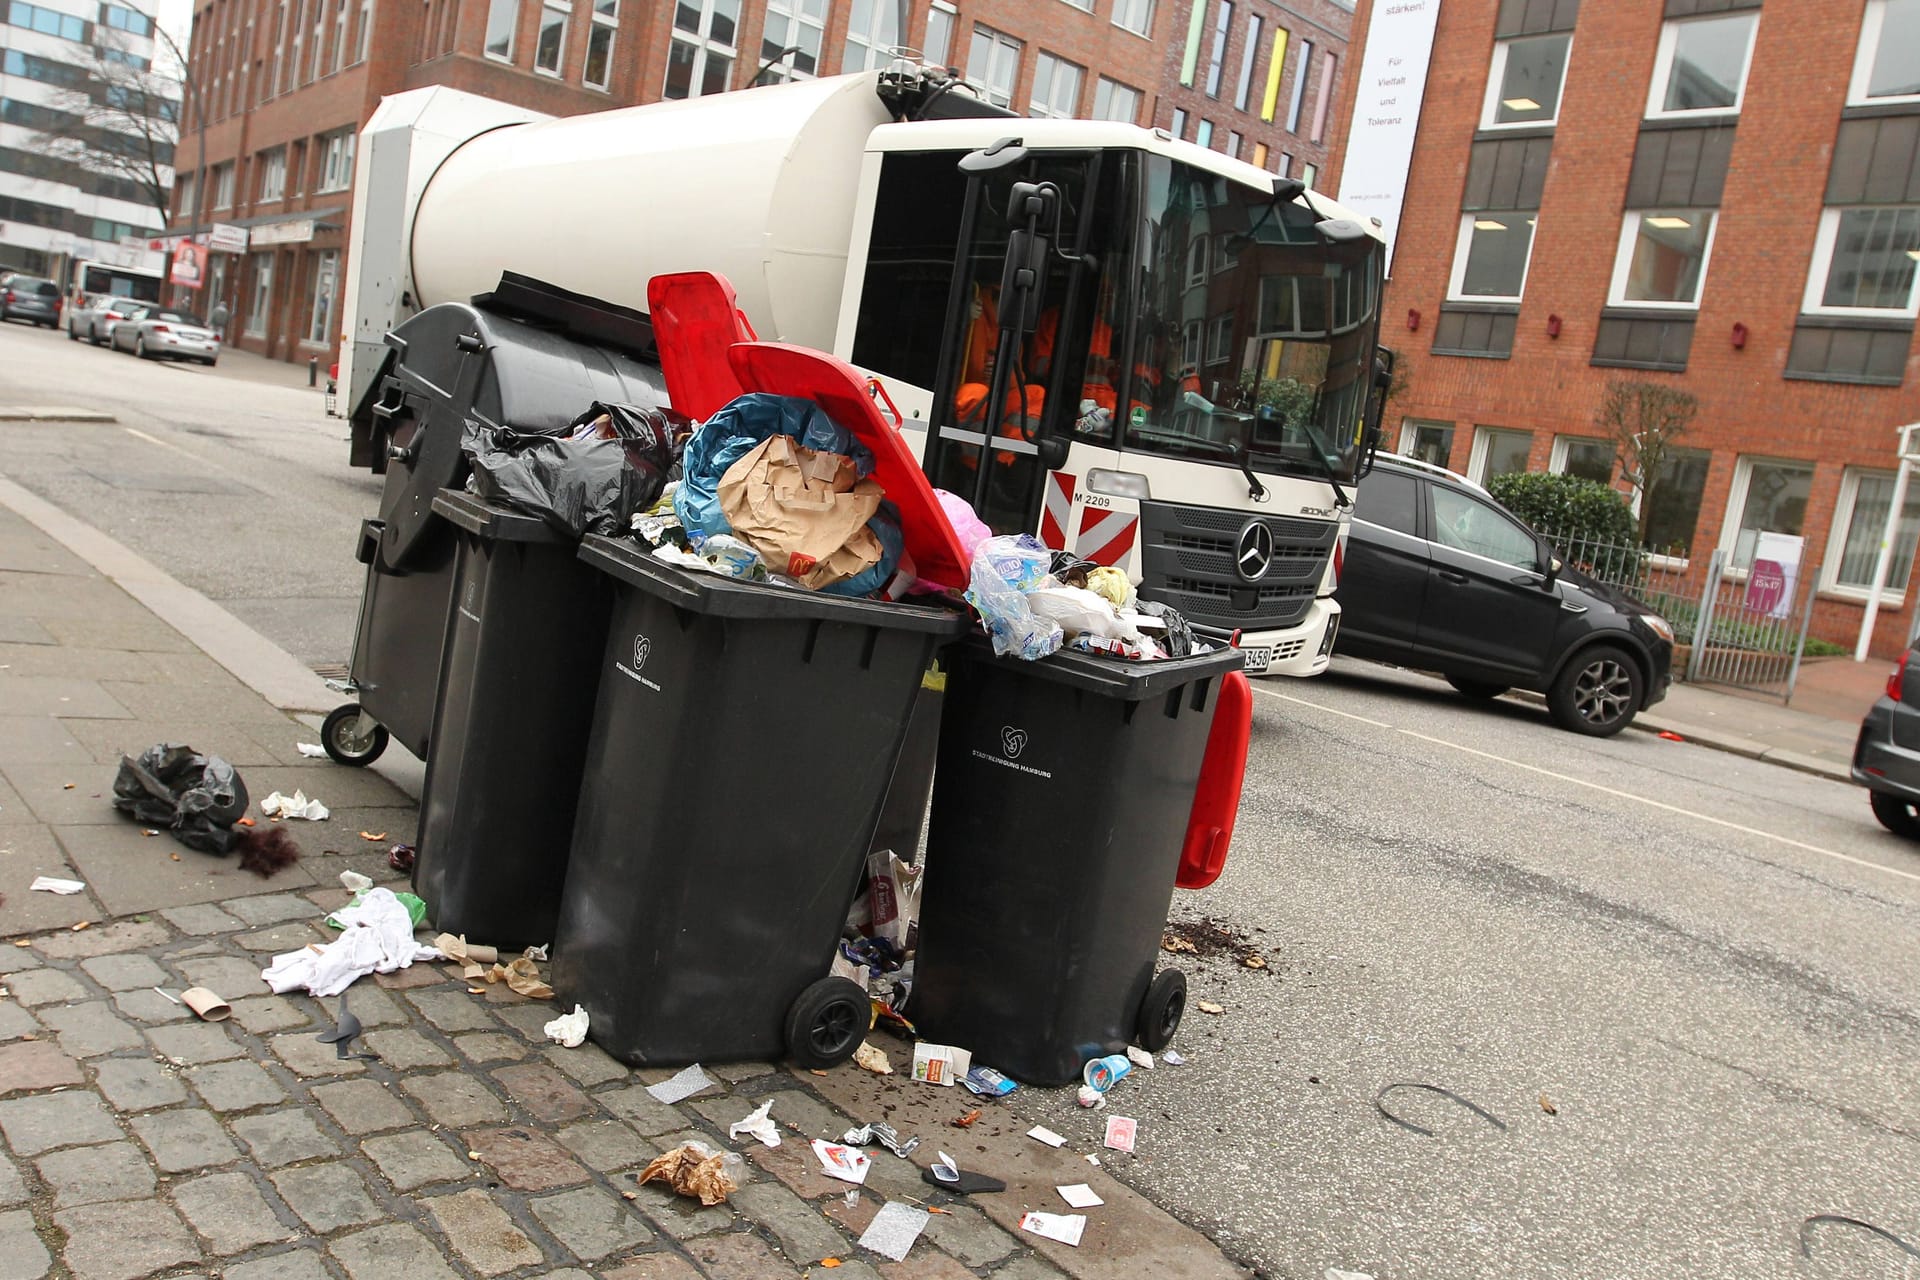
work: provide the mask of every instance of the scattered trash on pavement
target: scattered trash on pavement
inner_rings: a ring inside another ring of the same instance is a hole
[[[1155,1069],[1155,1061],[1152,1054],[1139,1046],[1129,1046],[1126,1052],[1127,1058],[1135,1065],[1150,1070]]]
[[[46,876],[42,875],[35,878],[29,887],[29,891],[41,891],[64,895],[71,895],[83,892],[87,888],[83,881]]]
[[[1103,1108],[1106,1100],[1105,1095],[1101,1090],[1090,1085],[1083,1085],[1076,1091],[1076,1102],[1081,1108],[1094,1109]]]
[[[1059,1215],[1034,1211],[1026,1213],[1019,1222],[1022,1229],[1036,1235],[1076,1247],[1080,1244],[1087,1220],[1086,1215],[1076,1214]]]
[[[973,1126],[983,1115],[981,1108],[973,1108],[964,1114],[953,1119],[949,1122],[952,1127],[964,1129]]]
[[[860,1246],[895,1262],[903,1261],[931,1218],[926,1211],[900,1202],[889,1201],[882,1206],[858,1241]]]
[[[993,1097],[1004,1097],[1014,1092],[1018,1088],[1018,1084],[993,1068],[982,1066],[971,1066],[960,1082],[969,1090],[978,1095]]]
[[[1184,1065],[1187,1059],[1176,1050],[1168,1049],[1161,1056],[1161,1061],[1166,1064],[1176,1066]]]
[[[358,904],[335,913],[343,929],[341,936],[328,944],[314,944],[276,956],[262,976],[277,995],[302,987],[317,997],[337,995],[358,978],[374,972],[390,972],[418,961],[439,958],[438,950],[418,944],[413,937],[414,923],[407,907],[389,888],[377,887],[366,892]]]
[[[1084,1084],[1102,1094],[1108,1092],[1114,1084],[1131,1073],[1134,1064],[1128,1055],[1116,1054],[1089,1060],[1084,1066],[1082,1073]]]
[[[772,1100],[768,1099],[759,1107],[741,1120],[729,1126],[729,1138],[736,1141],[744,1134],[754,1138],[770,1149],[780,1147],[782,1140],[777,1126],[770,1116]]]
[[[224,999],[209,989],[202,987],[193,987],[184,990],[179,1002],[184,1004],[203,1020],[212,1022],[225,1021],[231,1014],[231,1007]]]
[[[672,1105],[713,1086],[713,1082],[706,1074],[700,1065],[696,1063],[685,1068],[667,1080],[648,1087],[646,1091],[657,1101],[665,1104]]]
[[[1005,1191],[1006,1185],[1003,1180],[960,1168],[954,1158],[944,1152],[938,1152],[936,1161],[922,1172],[922,1181],[957,1194],[968,1195],[980,1193]]]
[[[426,907],[425,901],[409,891],[397,891],[394,896],[406,908],[413,927],[418,928],[425,919]],[[341,913],[362,904],[371,890],[360,890],[341,912],[329,913],[322,922],[328,927],[338,930],[345,927],[341,922]]]
[[[705,1207],[725,1203],[729,1194],[740,1187],[739,1173],[745,1163],[737,1153],[716,1151],[702,1142],[690,1141],[656,1158],[635,1176],[637,1184],[643,1185],[656,1179],[663,1180],[678,1194],[699,1199]]]
[[[1550,1116],[1558,1115],[1557,1105],[1545,1093],[1541,1093],[1538,1098],[1539,1105],[1544,1113]]]
[[[543,1032],[548,1038],[568,1048],[578,1048],[584,1041],[588,1033],[589,1014],[577,1003],[571,1013],[561,1015],[543,1025]]]
[[[1677,742],[1684,742],[1687,740],[1681,735],[1669,730],[1663,730],[1658,732],[1657,736],[1661,739]]]
[[[1071,1208],[1081,1209],[1101,1206],[1106,1202],[1085,1183],[1057,1186],[1056,1190]]]
[[[854,1053],[853,1060],[857,1065],[868,1071],[881,1075],[894,1075],[894,1069],[885,1051],[864,1040]]]
[[[871,1159],[863,1152],[854,1147],[844,1144],[833,1144],[820,1139],[814,1139],[811,1145],[827,1176],[858,1185],[863,1185],[871,1165]]]
[[[326,758],[327,754],[325,748],[321,744],[300,742],[296,744],[298,752],[302,757],[311,758]]]
[[[303,791],[297,790],[291,798],[276,790],[260,802],[261,812],[270,818],[291,819],[302,819],[316,821],[328,819],[331,810],[319,800],[306,797]]]
[[[1381,1114],[1396,1125],[1427,1137],[1436,1136],[1433,1130],[1404,1119],[1387,1108],[1384,1101],[1388,1094],[1401,1089],[1419,1090],[1450,1099],[1478,1115],[1498,1130],[1505,1132],[1509,1126],[1490,1112],[1458,1094],[1442,1087],[1420,1082],[1397,1082],[1385,1086],[1375,1095],[1374,1105]]]
[[[361,873],[350,870],[343,870],[339,877],[341,883],[349,892],[357,894],[373,887],[374,882],[371,878]]]
[[[340,1006],[335,1028],[316,1035],[316,1041],[335,1044],[337,1060],[377,1060],[377,1056],[371,1053],[357,1053],[352,1050],[352,1042],[363,1034],[363,1025],[358,1017],[348,1007],[347,994],[343,992],[340,999]]]
[[[1064,1137],[1043,1126],[1036,1126],[1027,1132],[1027,1136],[1031,1137],[1045,1144],[1055,1148],[1063,1147],[1066,1141]]]
[[[971,1051],[959,1047],[920,1042],[914,1046],[911,1075],[915,1081],[948,1087],[955,1085],[967,1074],[971,1066]]]
[[[848,1129],[840,1141],[846,1146],[861,1147],[877,1143],[902,1159],[908,1158],[920,1144],[920,1138],[903,1138],[894,1126],[880,1121]]]
[[[1196,1007],[1199,1011],[1211,1015],[1220,1015],[1225,1012],[1224,1007],[1217,1003],[1204,1000],[1197,1000]]]
[[[250,798],[239,773],[223,758],[199,753],[189,746],[160,742],[135,757],[123,756],[113,785],[114,807],[147,827],[167,830],[178,842],[194,850],[221,856],[238,851],[240,866],[265,878],[299,860],[299,847],[284,830],[234,830],[244,822]]]
[[[178,1007],[183,1002],[156,985],[150,989]]]
[[[1104,1145],[1108,1148],[1131,1154],[1135,1149],[1138,1122],[1136,1118],[1114,1115],[1107,1118]]]
[[[387,859],[389,867],[397,872],[406,873],[412,870],[418,851],[414,845],[401,843],[393,845],[389,850]],[[376,840],[384,839],[386,832],[372,838]]]
[[[1843,1226],[1865,1231],[1887,1242],[1905,1254],[1920,1259],[1920,1248],[1898,1235],[1873,1223],[1845,1215],[1829,1213],[1821,1213],[1807,1217],[1800,1226],[1799,1237],[1800,1252],[1803,1258],[1811,1258],[1813,1228],[1822,1225]]]

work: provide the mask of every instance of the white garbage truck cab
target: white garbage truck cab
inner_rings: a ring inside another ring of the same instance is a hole
[[[1338,622],[1335,586],[1353,486],[1376,436],[1387,358],[1376,352],[1384,243],[1374,228],[1299,184],[1149,129],[1108,122],[1016,118],[980,102],[943,73],[900,61],[890,69],[561,119],[545,119],[449,89],[419,90],[385,100],[360,147],[348,304],[354,323],[348,378],[356,462],[381,468],[385,449],[375,402],[389,329],[422,308],[492,294],[509,275],[642,313],[653,275],[702,269],[726,276],[759,338],[825,349],[872,375],[935,485],[964,496],[996,532],[1032,532],[1049,546],[1128,571],[1145,595],[1177,608],[1198,628],[1240,645],[1251,673],[1310,675],[1326,668]]]

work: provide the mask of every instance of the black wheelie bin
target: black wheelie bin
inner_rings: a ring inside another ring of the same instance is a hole
[[[826,974],[862,871],[923,677],[936,648],[960,636],[965,620],[947,609],[864,600],[738,581],[667,566],[636,544],[588,536],[580,556],[611,582],[614,597],[554,954],[552,983],[561,1002],[585,1007],[594,1042],[630,1065],[658,1065],[789,1057],[803,1065],[826,1067],[849,1057],[868,1029],[870,1011],[863,987]]]
[[[432,506],[451,528],[458,547],[432,740],[420,802],[418,850],[411,879],[437,929],[505,948],[548,943],[554,936],[612,597],[607,579],[579,560],[576,544],[534,517],[469,494],[447,491]]]
[[[445,302],[412,317],[384,337],[390,351],[371,406],[386,473],[378,517],[362,524],[358,558],[368,566],[347,684],[359,699],[330,713],[321,739],[330,756],[344,764],[367,765],[385,748],[388,733],[424,761],[428,753],[453,584],[456,544],[453,527],[432,508],[441,490],[462,488],[469,470],[461,446],[468,425],[507,426],[528,433],[560,433],[592,402],[667,405],[662,374],[621,349],[579,341],[548,325],[532,324],[473,305]]]
[[[1066,651],[1038,661],[996,657],[983,639],[950,648],[942,660],[948,674],[926,847],[915,980],[908,1013],[924,1039],[968,1048],[976,1061],[1031,1085],[1058,1086],[1078,1080],[1084,1062],[1138,1044],[1156,1052],[1171,1039],[1185,1005],[1185,978],[1176,970],[1154,973],[1222,679],[1242,665],[1239,651],[1226,648],[1188,658],[1132,662]]]

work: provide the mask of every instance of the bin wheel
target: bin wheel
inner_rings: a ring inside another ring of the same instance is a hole
[[[364,767],[379,758],[388,745],[389,737],[387,729],[365,713],[358,703],[348,703],[336,708],[326,716],[322,728],[322,744],[329,757],[339,764],[355,767]]]
[[[862,1042],[873,1018],[867,991],[854,981],[839,977],[825,977],[809,985],[790,1007],[785,1028],[788,1056],[799,1066],[817,1070],[833,1067],[849,1059]]]
[[[1171,1043],[1183,1016],[1187,994],[1187,984],[1183,972],[1169,969],[1161,972],[1153,979],[1141,1004],[1137,1029],[1140,1046],[1151,1053],[1159,1053]]]

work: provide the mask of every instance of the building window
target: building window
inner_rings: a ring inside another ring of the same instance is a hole
[[[1291,176],[1294,159],[1292,154],[1283,152],[1275,169],[1276,175],[1284,177]]]
[[[1920,102],[1920,0],[1868,0],[1862,25],[1861,36],[1849,92],[1849,103]]]
[[[247,337],[264,338],[267,331],[272,296],[273,255],[270,251],[252,255],[254,269],[253,285],[243,331]]]
[[[1527,471],[1533,433],[1528,431],[1503,429],[1476,426],[1468,473],[1470,478],[1483,485],[1496,476]]]
[[[141,37],[151,36],[153,29],[151,20],[145,15],[134,10],[116,5],[109,4],[101,6],[101,19],[108,27]]]
[[[353,182],[356,135],[351,128],[326,136],[323,140],[320,161],[320,177],[315,193],[323,193],[344,190]]]
[[[1243,145],[1243,136],[1235,131],[1229,131],[1225,153],[1231,158],[1239,158]]]
[[[1559,34],[1499,41],[1495,44],[1481,124],[1483,128],[1496,128],[1553,124],[1556,119],[1571,42],[1571,35]]]
[[[325,23],[324,0],[309,0],[309,7],[311,15],[311,41],[309,62],[305,82],[311,83],[319,78],[323,61],[325,34]]]
[[[761,62],[767,68],[759,83],[784,82],[817,76],[824,39],[827,10],[826,0],[768,0],[762,40]]]
[[[1803,532],[1805,515],[1812,485],[1813,464],[1809,462],[1764,460],[1742,457],[1738,462],[1727,509],[1740,511],[1738,522],[1728,522],[1722,530],[1721,548],[1731,553],[1727,567],[1741,571],[1751,567],[1758,534],[1764,531],[1796,536]]]
[[[1317,189],[1318,165],[1311,163],[1303,164],[1302,173],[1302,181],[1310,189]],[[1529,219],[1529,229],[1531,225],[1531,219]]]
[[[1196,237],[1189,243],[1188,250],[1186,277],[1186,287],[1197,288],[1205,285],[1209,266],[1209,242],[1203,237]]]
[[[1716,218],[1713,210],[1663,210],[1627,213],[1623,226],[1609,297],[1611,305],[1697,308],[1706,271]]]
[[[484,53],[489,57],[510,62],[513,58],[515,34],[519,15],[519,0],[490,0],[485,35]]]
[[[735,57],[740,0],[677,0],[663,98],[680,99],[723,92],[728,89]]]
[[[923,55],[927,63],[936,66],[946,66],[950,56],[953,36],[958,12],[951,6],[936,0],[929,12]]]
[[[1920,274],[1920,206],[1830,209],[1822,213],[1804,303],[1805,312],[1831,314],[1873,314],[1914,317],[1917,312],[1916,276]]]
[[[1234,105],[1237,110],[1246,111],[1249,105],[1250,95],[1254,77],[1254,69],[1262,27],[1262,18],[1256,14],[1250,14],[1247,19],[1238,77],[1235,83]]]
[[[1556,436],[1548,471],[1611,485],[1614,471],[1615,451],[1611,441],[1602,439],[1560,435]]]
[[[1225,363],[1231,356],[1234,319],[1234,313],[1228,312],[1212,319],[1208,328],[1206,351],[1206,360],[1209,365]]]
[[[286,178],[286,150],[282,147],[261,154],[259,165],[260,177],[258,198],[263,202],[277,201],[284,197]]]
[[[8,8],[8,24],[78,42],[85,42],[88,38],[87,22],[79,17],[60,13],[51,9],[26,3],[22,0],[12,0]]]
[[[968,83],[979,89],[986,100],[995,106],[1010,107],[1014,87],[1018,77],[1021,42],[976,23],[973,32],[966,79]],[[878,5],[885,0],[873,0]]]
[[[1330,50],[1322,53],[1322,71],[1315,95],[1315,106],[1309,140],[1316,145],[1323,142],[1328,112],[1337,75],[1338,55]]]
[[[338,72],[344,64],[348,47],[350,15],[349,0],[336,0],[336,6],[331,65],[331,71]]]
[[[582,83],[589,87],[605,90],[610,85],[611,60],[618,23],[618,0],[593,0],[590,16],[589,34],[582,70]],[[769,6],[769,24],[773,20]]]
[[[284,86],[288,89],[298,87],[304,42],[304,9],[301,0],[296,0],[291,15],[291,45],[285,69],[286,77]]]
[[[1256,142],[1250,163],[1262,169],[1266,167],[1269,157],[1269,148],[1265,142]]]
[[[235,190],[235,167],[232,161],[213,166],[211,173],[214,189],[214,201],[212,207],[216,210],[226,210],[231,208]]]
[[[1211,147],[1211,143],[1214,124],[1209,120],[1202,118],[1198,124],[1195,140],[1198,145],[1204,147]]]
[[[1091,13],[1093,9],[1093,0],[1064,0],[1064,2],[1074,7]]]
[[[1285,127],[1289,132],[1298,133],[1302,109],[1311,69],[1311,60],[1314,48],[1312,41],[1302,40],[1299,44],[1299,51],[1296,59],[1295,74],[1286,118]]]
[[[314,255],[314,283],[306,341],[318,345],[329,345],[334,331],[337,312],[338,250],[327,250]]]
[[[1461,215],[1449,295],[1453,299],[1518,301],[1523,293],[1536,217],[1532,212],[1477,211]]]
[[[1199,366],[1202,351],[1203,325],[1196,320],[1189,323],[1184,327],[1182,341],[1182,360],[1183,372],[1197,370]]]
[[[1215,98],[1219,96],[1224,61],[1233,13],[1233,6],[1230,0],[1220,0],[1216,8],[1213,35],[1204,85],[1207,95]]]
[[[1649,118],[1733,112],[1740,108],[1759,15],[1750,11],[1666,23],[1662,30],[1646,112]]]
[[[309,177],[308,162],[308,142],[304,139],[288,145],[290,157],[287,168],[290,195],[297,197],[303,193]]]
[[[1041,51],[1037,56],[1029,112],[1030,117],[1069,119],[1075,116],[1083,71],[1081,67]]]
[[[1444,468],[1448,466],[1452,449],[1454,426],[1451,422],[1425,421],[1410,418],[1403,421],[1399,450],[1400,454]]]
[[[891,60],[893,48],[901,43],[902,37],[898,25],[898,6],[894,0],[853,0],[843,61],[842,73],[882,68]]]
[[[1170,131],[1175,138],[1185,139],[1188,117],[1188,113],[1182,108],[1173,108],[1171,116]]]
[[[1112,24],[1142,36],[1150,36],[1153,16],[1153,0],[1114,0]]]
[[[1889,511],[1895,479],[1893,472],[1848,469],[1844,474],[1825,561],[1822,587],[1865,596],[1872,588],[1881,537]],[[1920,487],[1909,487],[1896,528],[1882,594],[1882,602],[1900,604],[1912,572],[1916,543],[1920,538]]]
[[[356,65],[366,60],[370,42],[375,0],[361,0],[359,12],[355,51],[353,61]]]
[[[1684,558],[1690,555],[1709,470],[1710,454],[1703,450],[1676,450],[1668,456],[1665,465],[1653,480],[1652,488],[1637,495],[1643,516],[1642,544],[1653,552]]]
[[[561,70],[570,16],[570,0],[543,0],[534,63],[535,71],[558,76]]]
[[[1102,77],[1097,80],[1093,113],[1094,119],[1133,123],[1137,120],[1141,95],[1138,91]]]
[[[1285,27],[1276,27],[1273,37],[1266,81],[1260,111],[1261,121],[1272,122],[1275,118],[1290,34]]]

